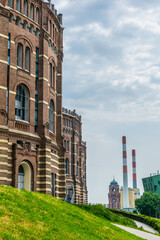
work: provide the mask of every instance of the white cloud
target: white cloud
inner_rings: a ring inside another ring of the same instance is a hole
[[[55,0],[55,4],[58,11],[63,13],[65,30],[64,33],[64,53],[63,76],[63,105],[71,109],[75,108],[82,116],[83,126],[84,130],[83,135],[84,140],[87,140],[88,152],[88,182],[89,192],[93,191],[95,184],[99,190],[99,196],[94,192],[90,193],[90,201],[95,202],[106,202],[108,185],[114,175],[116,175],[121,186],[122,184],[121,159],[121,138],[122,134],[126,134],[130,140],[130,144],[136,145],[139,156],[137,166],[139,163],[138,176],[142,176],[149,173],[152,169],[158,169],[159,164],[158,160],[160,152],[159,147],[160,137],[159,135],[160,129],[160,51],[159,41],[160,37],[160,6],[159,1],[115,0],[111,1],[107,0],[83,0],[79,2],[78,0]],[[99,163],[99,172],[97,173],[97,166]],[[137,180],[141,185],[141,178]],[[149,163],[152,156],[152,165]],[[97,179],[95,180],[95,171]]]

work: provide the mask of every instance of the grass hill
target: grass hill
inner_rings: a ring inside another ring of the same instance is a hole
[[[6,239],[10,240],[19,239],[28,239],[47,240],[51,239],[62,240],[73,240],[71,239],[80,240],[82,239],[87,240],[98,240],[109,239],[118,240],[141,239],[116,227],[112,225],[110,221],[103,216],[97,216],[83,209],[78,208],[77,206],[71,205],[52,197],[51,196],[34,192],[30,192],[13,188],[12,187],[0,186],[0,239]]]

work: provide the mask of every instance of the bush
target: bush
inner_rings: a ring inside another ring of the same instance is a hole
[[[112,222],[117,223],[128,226],[132,227],[136,227],[136,226],[135,222],[131,219],[125,217],[121,215],[121,216],[118,214],[112,212],[107,208],[103,205],[99,204],[91,204],[87,205],[78,205],[78,207],[91,213],[99,217],[104,218]]]
[[[112,211],[114,213],[122,215],[131,219],[139,221],[145,223],[150,226],[156,230],[160,233],[160,219],[150,217],[140,214],[130,213],[122,210],[110,209],[110,211]]]

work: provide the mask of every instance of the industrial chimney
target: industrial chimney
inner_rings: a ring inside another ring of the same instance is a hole
[[[128,180],[127,165],[127,158],[126,143],[126,138],[124,135],[122,138],[123,155],[123,208],[127,208],[129,207],[128,192]]]
[[[133,189],[137,189],[137,184],[136,169],[136,152],[133,148],[132,153],[132,161],[133,175]]]

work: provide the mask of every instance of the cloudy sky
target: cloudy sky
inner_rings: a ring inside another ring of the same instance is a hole
[[[122,148],[121,139],[124,134],[127,138],[128,163],[129,181],[129,186],[132,187],[131,149],[135,148],[137,155],[137,168],[138,186],[143,192],[142,177],[146,177],[160,169],[160,2],[157,0],[82,0],[54,0],[54,3],[59,13],[63,13],[64,39],[63,87],[63,106],[72,109],[76,109],[78,114],[82,115],[83,127],[83,140],[87,142],[87,182],[89,194],[89,202],[96,203],[107,203],[108,187],[114,175],[120,186],[123,184],[122,167]]]

